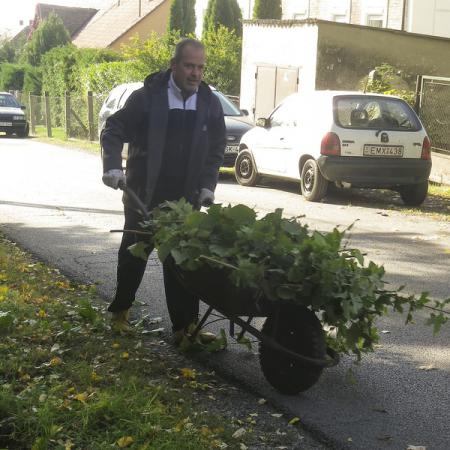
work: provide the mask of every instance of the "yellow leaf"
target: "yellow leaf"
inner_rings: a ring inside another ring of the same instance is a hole
[[[91,380],[91,381],[96,382],[100,381],[104,378],[103,377],[99,375],[94,371],[93,371],[90,376]]]
[[[86,403],[87,397],[88,399],[88,394],[85,392],[81,393],[80,393],[74,396],[75,399],[83,403]]]
[[[117,444],[120,448],[124,448],[130,446],[134,441],[134,439],[130,436],[125,436],[119,439],[118,438]]]
[[[74,445],[70,440],[69,440],[65,442],[64,450],[71,450]]]
[[[121,358],[123,359],[127,359],[129,358],[129,354],[128,352],[124,352],[121,354]]]
[[[301,420],[297,417],[292,418],[289,422],[289,425],[293,425],[299,422]]]
[[[116,349],[120,348],[120,343],[116,342],[115,341],[112,345],[112,348]]]
[[[61,358],[57,357],[55,357],[50,360],[50,365],[51,367],[55,367],[61,365],[62,363],[62,362]]]
[[[38,313],[37,315],[41,318],[43,318],[47,317],[47,313],[45,311],[41,309]]]
[[[184,378],[191,379],[195,379],[196,375],[196,373],[195,369],[185,368],[181,368],[183,369],[180,369],[181,374]]]

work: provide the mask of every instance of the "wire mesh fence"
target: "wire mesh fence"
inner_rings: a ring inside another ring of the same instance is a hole
[[[98,126],[98,118],[101,107],[108,94],[100,94],[90,93],[86,96],[66,94],[65,96],[53,96],[49,94],[41,95],[26,94],[19,92],[14,93],[19,102],[26,107],[25,111],[30,125],[30,134],[35,135],[64,138],[74,138],[93,141],[98,140],[99,133]]]
[[[422,77],[421,94],[421,98],[419,114],[432,143],[432,148],[444,153],[450,154],[450,78],[428,77]]]

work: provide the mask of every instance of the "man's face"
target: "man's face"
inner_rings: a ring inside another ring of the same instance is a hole
[[[186,45],[183,50],[181,61],[172,63],[171,68],[176,85],[184,92],[190,94],[194,93],[198,88],[202,79],[205,61],[205,54],[203,49],[190,45]]]

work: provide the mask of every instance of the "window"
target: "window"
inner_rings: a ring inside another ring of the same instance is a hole
[[[421,126],[415,114],[406,102],[394,98],[363,96],[340,96],[335,98],[335,118],[338,125],[344,128],[361,129],[380,129],[402,131],[415,131],[420,130]]]
[[[347,15],[339,14],[335,14],[332,19],[333,21],[341,23],[346,23],[348,22]]]
[[[274,111],[270,117],[270,123],[271,127],[283,126],[288,127],[297,125],[296,115],[297,115],[297,106],[296,102],[294,98],[289,98],[284,102]]]
[[[371,27],[383,28],[384,24],[384,21],[382,16],[374,15],[368,15],[367,18],[367,25]]]

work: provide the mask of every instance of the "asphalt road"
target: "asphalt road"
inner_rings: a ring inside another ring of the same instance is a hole
[[[290,416],[298,416],[304,425],[333,448],[374,449],[406,449],[409,445],[424,446],[429,450],[448,450],[450,446],[450,330],[449,323],[436,338],[419,317],[416,325],[404,326],[402,316],[390,316],[379,322],[381,341],[375,353],[365,357],[359,366],[354,366],[352,358],[345,357],[337,367],[326,370],[317,384],[307,392],[291,397],[277,394],[263,378],[256,353],[232,345],[228,351],[208,356],[208,363],[224,376],[231,378],[269,400]],[[98,156],[79,151],[60,148],[31,140],[7,139],[0,136],[0,157],[2,172],[0,179],[0,214],[1,230],[12,239],[78,280],[99,283],[100,292],[110,298],[114,292],[116,255],[121,235],[108,233],[110,229],[122,228],[123,223],[120,193],[104,187],[100,181],[101,167]],[[282,206],[288,216],[306,215],[304,220],[318,230],[328,230],[338,225],[345,227],[356,221],[351,233],[350,244],[366,252],[369,259],[385,265],[388,280],[395,286],[406,284],[408,292],[417,293],[425,290],[438,299],[450,296],[450,223],[402,213],[385,208],[366,206],[353,206],[339,196],[326,203],[313,204],[305,202],[290,185],[269,184],[265,187],[242,188],[226,177],[219,184],[216,194],[219,202],[244,203],[257,208],[262,214]],[[135,316],[146,314],[163,317],[164,326],[169,330],[159,261],[152,255],[134,312]],[[348,368],[354,371],[354,381],[348,379]]]

